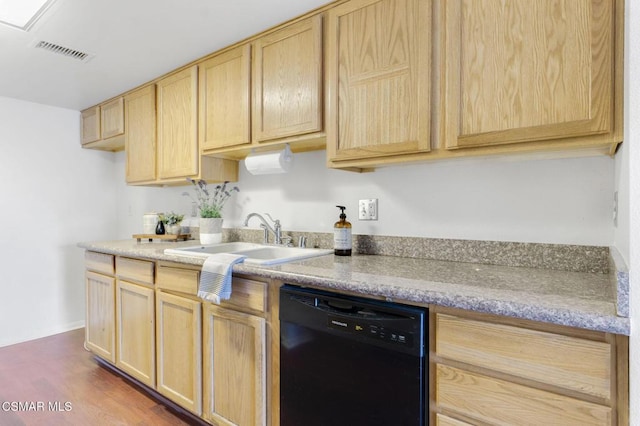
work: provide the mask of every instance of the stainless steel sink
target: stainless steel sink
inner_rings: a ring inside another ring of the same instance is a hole
[[[203,245],[163,250],[165,254],[187,257],[204,258],[217,253],[232,253],[246,256],[244,263],[259,265],[272,265],[290,262],[329,254],[334,252],[330,249],[303,248],[295,247],[277,246],[240,242],[234,242],[209,245]]]

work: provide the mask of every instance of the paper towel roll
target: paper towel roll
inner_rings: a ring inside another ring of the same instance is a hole
[[[286,173],[292,168],[292,154],[287,144],[287,147],[280,151],[260,153],[251,154],[245,158],[245,168],[253,175],[257,175]]]

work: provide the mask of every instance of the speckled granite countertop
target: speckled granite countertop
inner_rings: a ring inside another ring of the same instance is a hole
[[[399,302],[419,302],[576,327],[625,335],[630,335],[630,319],[616,315],[616,297],[610,274],[563,271],[522,267],[517,267],[373,255],[358,255],[343,257],[329,255],[302,261],[268,267],[260,267],[241,264],[234,266],[234,273],[242,273],[281,280],[285,282],[380,297]],[[204,260],[164,255],[164,249],[198,245],[195,241],[172,243],[146,242],[138,243],[134,240],[111,241],[78,243],[79,247],[98,252],[156,260],[162,260],[201,265]]]

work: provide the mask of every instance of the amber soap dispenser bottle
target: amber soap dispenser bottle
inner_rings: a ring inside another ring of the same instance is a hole
[[[352,227],[351,223],[347,221],[345,212],[346,206],[335,206],[341,210],[340,219],[334,226],[334,254],[340,256],[351,256],[352,252]]]

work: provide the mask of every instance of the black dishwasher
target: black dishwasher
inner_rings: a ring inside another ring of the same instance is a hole
[[[428,424],[428,406],[427,309],[339,295],[332,293],[286,285],[280,289],[280,372],[281,384],[280,413],[282,426],[300,426],[415,425],[423,426]]]

